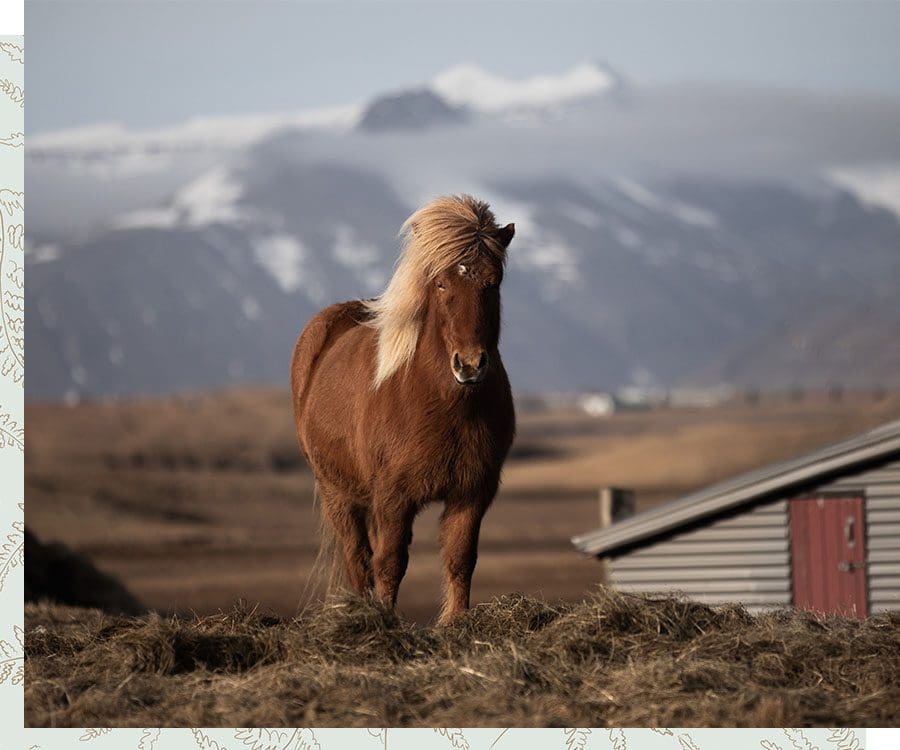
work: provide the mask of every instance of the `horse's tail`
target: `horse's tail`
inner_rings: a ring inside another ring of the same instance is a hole
[[[317,518],[317,533],[319,540],[319,548],[301,595],[299,609],[304,609],[318,598],[326,598],[341,589],[346,588],[348,583],[339,540],[332,526],[324,516],[322,505],[322,495],[317,481],[314,486],[313,505]]]

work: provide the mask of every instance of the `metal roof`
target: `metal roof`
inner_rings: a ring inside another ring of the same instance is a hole
[[[572,543],[582,552],[589,555],[610,556],[625,548],[642,546],[682,527],[720,516],[746,505],[769,498],[774,500],[781,494],[815,484],[817,480],[835,477],[867,464],[900,455],[900,420],[883,425],[873,430],[798,458],[750,472],[640,513],[625,521],[572,538]]]

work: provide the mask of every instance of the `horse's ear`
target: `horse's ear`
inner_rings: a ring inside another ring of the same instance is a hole
[[[514,223],[510,223],[498,230],[498,234],[501,243],[504,248],[508,247],[514,236],[515,232],[515,227]]]

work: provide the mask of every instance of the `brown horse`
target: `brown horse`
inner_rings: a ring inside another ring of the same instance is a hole
[[[376,299],[335,304],[319,312],[302,331],[293,354],[291,374],[294,413],[300,446],[314,473],[319,490],[324,534],[333,534],[339,564],[349,585],[360,594],[372,588],[383,603],[394,606],[407,565],[414,517],[429,502],[442,501],[441,538],[445,591],[441,623],[468,609],[481,520],[497,491],[502,466],[514,436],[514,412],[509,382],[498,351],[500,327],[500,290],[507,247],[514,236],[514,224],[499,228],[488,205],[467,196],[439,198],[416,212],[403,224],[404,246],[396,270],[384,294]]]

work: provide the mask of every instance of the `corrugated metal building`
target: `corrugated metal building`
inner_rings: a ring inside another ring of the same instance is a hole
[[[900,420],[794,460],[764,468],[657,507],[610,526],[573,538],[573,543],[582,552],[608,560],[609,582],[623,590],[639,592],[677,591],[707,603],[742,602],[752,611],[793,604],[816,611],[860,615],[900,608]]]

